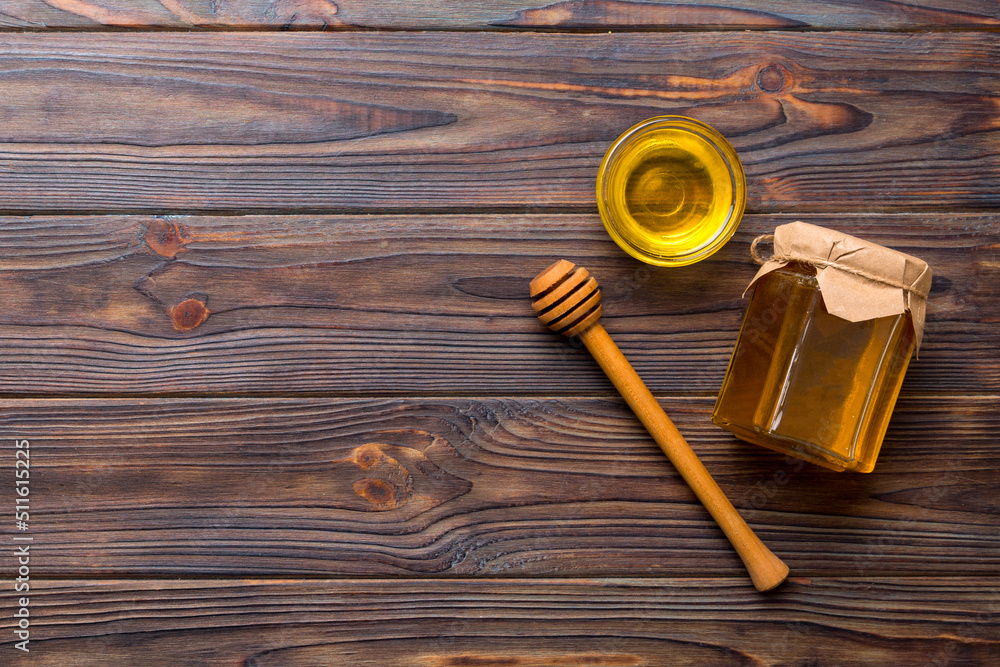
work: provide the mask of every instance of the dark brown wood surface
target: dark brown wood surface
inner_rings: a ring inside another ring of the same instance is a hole
[[[1000,611],[1000,589],[995,578],[794,578],[767,598],[746,587],[741,579],[654,578],[632,579],[511,580],[468,580],[410,579],[387,581],[280,580],[268,581],[234,579],[113,581],[75,580],[46,582],[35,594],[40,626],[49,638],[38,646],[36,666],[123,664],[157,667],[163,654],[172,656],[171,665],[268,667],[346,665],[369,667],[555,666],[628,667],[636,666],[786,664],[792,655],[802,664],[870,665],[872,660],[913,665],[994,664],[1000,644],[992,618]]]
[[[794,0],[687,0],[683,2],[649,2],[641,0],[565,0],[561,1],[497,0],[488,3],[448,0],[437,2],[346,0],[120,0],[3,0],[0,4],[0,28],[41,30],[64,29],[158,29],[333,30],[352,28],[431,29],[669,30],[682,29],[802,29],[806,28],[895,29],[964,29],[1000,26],[1000,8],[989,0],[928,0],[909,2],[886,0],[798,2]]]
[[[1000,10],[985,0],[905,2],[651,2],[603,0],[414,3],[311,0],[0,0],[0,440],[6,454],[0,482],[10,509],[0,524],[0,665],[863,665],[995,665],[1000,651],[1000,194]],[[835,474],[741,442],[707,420],[745,307],[740,294],[756,268],[747,255],[751,239],[796,218],[840,229],[925,258],[934,269],[924,346],[909,370],[875,473]],[[748,171],[748,212],[735,238],[716,256],[685,269],[655,270],[626,257],[605,234],[592,197],[597,165],[610,142],[633,122],[665,112],[691,115],[716,126],[734,142]],[[584,351],[546,331],[531,312],[526,283],[560,256],[590,268],[602,285],[606,326],[754,530],[792,569],[792,579],[771,595],[756,594],[726,540]],[[31,653],[15,650],[17,553],[31,537]],[[30,530],[16,530],[14,440],[31,442]]]
[[[526,295],[528,280],[559,256],[589,267],[599,278],[606,305],[604,323],[655,393],[714,395],[722,380],[746,301],[739,296],[758,268],[749,258],[749,240],[795,218],[842,229],[923,257],[936,270],[924,345],[904,384],[904,393],[995,393],[999,391],[1000,303],[1000,215],[991,213],[747,215],[736,238],[712,258],[680,271],[658,271],[629,259],[608,237],[597,214],[167,217],[119,216],[2,218],[8,244],[0,249],[0,301],[8,305],[0,318],[0,385],[6,395],[120,393],[322,393],[326,395],[612,395],[615,390],[586,352],[547,331],[535,318]]]
[[[0,43],[0,84],[4,89],[0,145],[0,212],[324,211],[365,208],[496,210],[550,207],[592,210],[595,175],[605,148],[627,127],[650,116],[679,112],[710,123],[731,139],[747,169],[749,211],[867,211],[892,208],[992,209],[1000,205],[1000,32],[912,33],[804,32],[640,34],[500,34],[467,32],[143,34],[9,34]]]
[[[739,576],[745,571],[710,517],[619,399],[255,399],[107,399],[8,400],[3,431],[32,442],[34,536],[39,545],[38,576],[356,575]],[[664,398],[662,403],[721,486],[766,543],[784,558],[796,576],[991,575],[1000,570],[1000,455],[993,436],[1000,427],[995,398],[905,399],[897,409],[875,475],[837,474],[742,443],[708,422],[712,399]]]

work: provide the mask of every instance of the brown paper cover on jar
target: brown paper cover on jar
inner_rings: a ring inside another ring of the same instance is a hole
[[[754,258],[764,263],[746,290],[761,277],[793,261],[814,266],[824,305],[830,314],[852,322],[862,321],[910,312],[918,352],[923,335],[927,294],[930,288],[932,273],[926,262],[907,254],[830,229],[798,221],[776,227],[773,237],[774,255],[765,261],[760,259],[756,249],[757,243],[769,235],[757,238],[751,249]]]

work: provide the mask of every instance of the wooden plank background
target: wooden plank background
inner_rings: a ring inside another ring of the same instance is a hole
[[[1000,197],[1000,163],[996,149],[1000,87],[1000,39],[996,32],[861,33],[733,32],[661,34],[504,34],[457,32],[340,33],[336,34],[10,34],[0,44],[0,72],[4,72],[4,122],[0,127],[0,212],[206,212],[452,209],[496,210],[551,208],[593,209],[595,174],[606,147],[627,127],[649,116],[680,112],[707,121],[731,139],[748,172],[748,211],[867,211],[897,207],[959,210],[995,208]]]
[[[741,576],[742,565],[704,509],[620,401],[611,399],[303,399],[72,399],[12,400],[0,428],[32,441],[39,576],[86,572],[107,576],[266,575],[600,575]],[[989,575],[1000,569],[1000,537],[995,472],[1000,462],[993,435],[1000,426],[994,399],[968,399],[942,408],[936,398],[905,399],[898,408],[875,475],[839,475],[739,442],[709,422],[711,398],[669,398],[662,401],[727,494],[798,576]],[[955,444],[950,451],[936,445],[945,439]]]
[[[894,664],[990,664],[995,657],[995,627],[981,609],[999,606],[996,578],[867,579],[862,597],[855,579],[792,580],[766,599],[745,586],[742,579],[670,579],[658,578],[550,581],[485,579],[452,583],[422,579],[388,581],[244,580],[52,581],[36,595],[41,613],[66,621],[55,627],[37,664],[55,667],[80,663],[81,648],[112,663],[155,664],[136,657],[170,655],[175,665],[240,665],[266,666],[347,664],[364,666],[455,667],[462,665],[571,665],[780,664],[792,653],[808,664],[860,665],[874,658]]]
[[[552,335],[536,321],[526,297],[528,281],[556,257],[566,257],[594,270],[609,306],[603,321],[655,393],[713,395],[721,383],[745,304],[740,295],[757,268],[747,257],[750,239],[794,218],[833,226],[924,257],[936,269],[924,346],[909,373],[903,392],[996,393],[1000,388],[997,362],[1000,276],[1000,215],[993,213],[747,215],[734,241],[708,260],[681,271],[657,271],[629,259],[608,237],[596,214],[167,217],[131,216],[4,218],[8,246],[1,250],[0,301],[25,305],[5,312],[0,329],[0,382],[8,395],[103,393],[211,394],[322,393],[329,395],[609,395],[614,389],[587,353]]]
[[[153,29],[326,30],[358,28],[479,30],[502,29],[623,31],[693,29],[817,29],[946,30],[995,27],[1000,25],[1000,8],[989,0],[924,0],[907,3],[890,0],[868,0],[860,3],[831,0],[803,3],[792,0],[688,0],[682,4],[627,0],[565,1],[533,3],[522,0],[414,2],[399,0],[157,0],[3,0],[0,4],[0,27],[38,30],[122,28]]]
[[[8,585],[0,618],[0,665],[357,665],[994,664],[1000,652],[1000,352],[1000,9],[989,1],[668,3],[608,0],[460,2],[4,0],[0,13],[0,439],[31,440],[32,652],[14,650],[15,599]],[[839,475],[742,443],[707,421],[745,306],[739,295],[755,270],[747,251],[752,238],[796,218],[841,229],[925,258],[935,270],[923,350],[911,367],[875,473]],[[629,259],[606,237],[593,200],[593,179],[606,146],[633,122],[663,113],[684,113],[713,124],[732,140],[748,169],[748,216],[724,250],[691,268],[659,271]],[[642,430],[586,352],[544,330],[530,312],[526,282],[558,256],[587,265],[602,283],[606,326],[754,529],[792,568],[792,579],[772,595],[757,594],[716,526]],[[0,523],[4,576],[15,573],[11,519]],[[0,467],[0,489],[14,489],[13,464]]]

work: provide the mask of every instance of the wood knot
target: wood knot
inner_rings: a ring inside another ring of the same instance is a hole
[[[407,503],[412,498],[414,481],[408,469],[397,460],[386,453],[378,443],[367,443],[354,449],[350,461],[366,472],[367,476],[354,482],[351,486],[357,495],[371,504],[371,510],[384,511],[395,509]]]
[[[354,449],[352,453],[351,461],[365,471],[386,457],[376,443],[368,443]]]
[[[167,309],[175,330],[182,332],[190,331],[202,324],[207,318],[210,312],[206,306],[205,299],[200,297],[190,297]]]
[[[183,249],[188,239],[187,230],[182,226],[158,217],[146,227],[142,235],[143,242],[155,253],[165,258],[172,259]]]
[[[397,506],[394,486],[382,480],[369,478],[364,478],[353,483],[352,487],[357,495],[377,506],[381,505],[394,507]]]
[[[785,77],[784,68],[778,65],[772,64],[762,69],[759,73],[757,78],[757,82],[760,89],[769,92],[778,92],[785,86]]]

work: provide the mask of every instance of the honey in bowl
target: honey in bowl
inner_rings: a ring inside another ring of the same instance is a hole
[[[680,266],[693,263],[710,255],[724,245],[736,230],[744,210],[746,189],[743,170],[735,151],[722,135],[704,123],[680,116],[664,116],[649,119],[631,128],[615,141],[606,153],[598,175],[597,196],[601,217],[610,235],[629,254],[648,263],[664,266]]]

